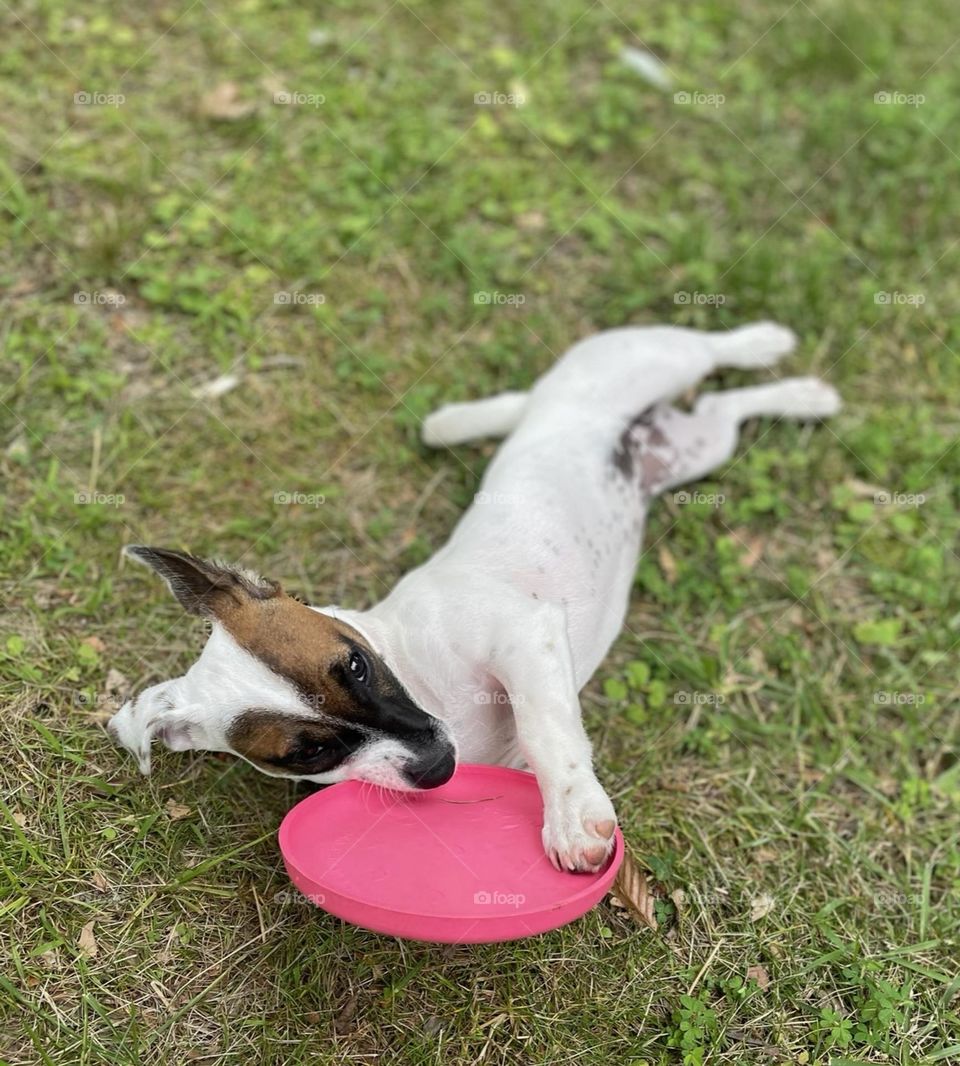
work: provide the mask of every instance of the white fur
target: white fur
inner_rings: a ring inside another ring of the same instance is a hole
[[[324,608],[359,630],[384,659],[419,706],[445,723],[463,760],[532,767],[544,798],[543,846],[556,865],[570,869],[596,869],[612,844],[613,807],[591,768],[591,746],[582,725],[578,694],[602,661],[625,619],[649,499],[657,492],[703,475],[732,456],[741,421],[759,415],[807,418],[829,416],[840,407],[833,389],[811,378],[704,395],[688,415],[666,404],[719,366],[768,367],[793,348],[796,338],[785,328],[765,322],[719,335],[667,327],[613,329],[577,344],[529,391],[444,407],[424,421],[424,441],[436,446],[509,433],[487,470],[475,501],[446,543],[427,563],[404,577],[386,599],[364,612]],[[179,717],[204,734],[204,747],[221,745],[232,714],[253,704],[283,710],[295,698],[275,675],[245,654],[217,626],[197,665],[175,684],[174,695],[190,709]],[[120,739],[149,765],[149,737],[155,700],[150,689],[114,719]],[[611,461],[622,434],[639,413],[652,408],[652,421],[633,427],[630,437],[654,465],[644,489]],[[393,784],[393,762],[404,754],[383,748],[318,781],[353,776]]]

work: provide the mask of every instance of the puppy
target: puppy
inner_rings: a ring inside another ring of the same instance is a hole
[[[210,619],[213,629],[199,658],[183,676],[152,686],[124,706],[110,721],[110,730],[149,773],[151,741],[158,737],[174,750],[199,749],[233,752],[268,774],[326,783],[355,778],[402,790],[434,788],[451,778],[458,760],[532,768],[544,802],[542,838],[547,855],[560,870],[597,871],[612,848],[616,814],[592,767],[591,746],[583,728],[578,694],[601,663],[624,621],[649,502],[660,492],[701,477],[732,458],[742,421],[758,416],[812,419],[833,415],[841,404],[834,389],[806,377],[703,395],[688,413],[669,404],[717,367],[768,368],[795,346],[790,330],[764,322],[719,334],[675,328],[624,328],[601,333],[575,345],[527,392],[513,392],[478,401],[444,406],[425,420],[422,439],[436,448],[488,437],[507,437],[490,464],[477,497],[446,543],[427,563],[405,576],[384,600],[366,611],[307,607],[255,573],[167,549],[133,546],[126,553],[157,571],[187,612]]]

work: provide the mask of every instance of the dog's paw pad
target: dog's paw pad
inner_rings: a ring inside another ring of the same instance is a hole
[[[545,812],[545,821],[542,834],[545,852],[556,869],[574,872],[596,872],[603,866],[613,849],[616,821],[612,806],[598,785],[593,796],[582,796],[581,802],[569,801]]]

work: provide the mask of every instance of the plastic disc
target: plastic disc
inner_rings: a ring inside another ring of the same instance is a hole
[[[338,783],[308,797],[288,812],[279,829],[279,844],[291,880],[311,902],[346,921],[380,933],[431,942],[478,943],[516,939],[555,929],[585,914],[609,890],[623,857],[623,839],[617,828],[613,853],[606,867],[596,874],[557,872],[546,857],[541,843],[542,801],[535,777],[530,773],[493,766],[462,764],[448,783],[429,791],[395,792],[356,781]]]

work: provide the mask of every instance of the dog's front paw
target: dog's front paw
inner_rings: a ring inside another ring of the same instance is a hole
[[[576,872],[596,872],[604,866],[615,844],[616,815],[612,804],[600,785],[594,781],[591,786],[576,786],[566,789],[545,806],[542,840],[546,854],[556,869]]]

